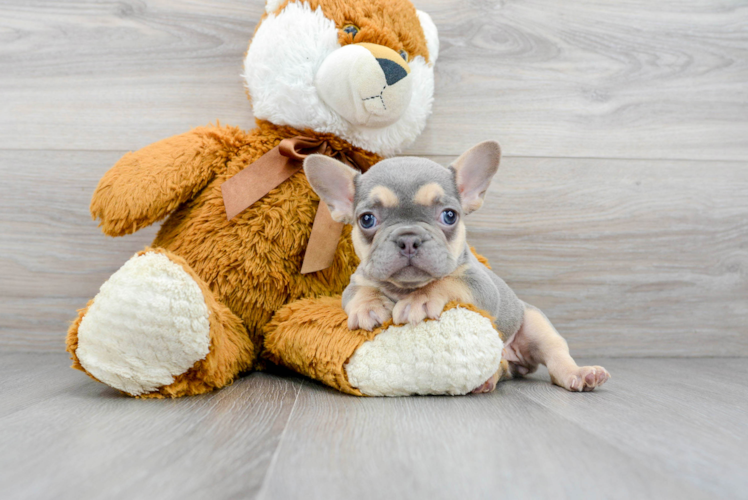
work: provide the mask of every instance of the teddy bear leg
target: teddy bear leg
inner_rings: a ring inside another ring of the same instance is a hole
[[[449,303],[438,321],[429,321],[413,325],[396,326],[389,322],[373,331],[347,329],[347,317],[338,296],[302,299],[288,304],[279,310],[265,328],[265,345],[267,357],[273,361],[349,394],[373,396],[403,396],[417,394],[468,394],[488,381],[494,384],[484,389],[493,389],[502,371],[501,358],[503,343],[499,334],[488,317],[471,306]]]
[[[173,397],[204,393],[231,383],[238,374],[251,369],[257,357],[258,349],[251,341],[241,320],[223,304],[218,301],[208,287],[183,259],[166,250],[149,248],[135,255],[103,284],[98,295],[82,310],[68,331],[67,346],[73,361],[73,367],[82,370],[95,379],[132,396],[145,397]]]

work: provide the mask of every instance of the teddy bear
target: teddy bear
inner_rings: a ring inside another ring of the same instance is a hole
[[[128,395],[138,397],[174,397],[204,393],[230,384],[238,375],[280,364],[351,395],[466,394],[500,369],[502,340],[487,315],[466,304],[449,304],[439,320],[413,325],[386,324],[374,331],[348,330],[339,297],[358,264],[348,227],[334,221],[300,170],[303,158],[315,152],[334,157],[363,172],[382,158],[398,154],[422,132],[431,110],[439,45],[435,23],[407,0],[268,0],[245,57],[243,74],[257,126],[251,131],[220,125],[197,128],[126,154],[104,175],[93,194],[90,209],[105,235],[122,236],[164,220],[152,245],[132,257],[102,285],[99,292],[78,315],[67,333],[67,348],[75,368]]]

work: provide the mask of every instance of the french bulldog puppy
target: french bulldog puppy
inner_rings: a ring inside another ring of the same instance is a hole
[[[352,238],[360,263],[343,295],[343,305],[348,316],[348,328],[370,330],[391,318],[397,324],[420,322],[426,318],[438,319],[447,302],[454,301],[473,304],[495,316],[495,326],[507,336],[503,357],[509,364],[511,376],[524,375],[535,371],[539,363],[546,365],[554,383],[570,391],[590,391],[607,381],[611,375],[601,366],[579,367],[570,355],[567,343],[540,310],[520,300],[504,281],[476,259],[467,243],[463,217],[481,207],[486,192],[500,162],[499,143],[489,141],[478,144],[463,154],[448,169],[425,158],[401,157],[382,161],[363,174],[327,156],[311,155],[304,162],[305,173],[312,187],[329,208],[335,220],[353,225]],[[498,379],[498,374],[473,392],[491,392]]]

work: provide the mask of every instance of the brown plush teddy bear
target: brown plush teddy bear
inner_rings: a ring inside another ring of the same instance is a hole
[[[436,28],[429,17],[406,0],[270,0],[245,57],[245,79],[258,127],[248,132],[233,127],[209,126],[171,137],[124,156],[101,180],[91,201],[91,211],[106,235],[123,236],[166,218],[152,246],[135,255],[102,286],[100,292],[80,313],[68,332],[67,344],[74,366],[100,381],[133,396],[158,397],[198,394],[229,384],[238,374],[259,368],[267,358],[353,394],[467,393],[497,371],[502,344],[490,321],[477,312],[451,305],[441,321],[401,327],[388,325],[374,332],[348,331],[339,298],[357,264],[348,229],[333,221],[304,177],[300,161],[311,152],[331,155],[363,171],[382,158],[400,152],[422,132],[431,108],[438,44]],[[476,355],[468,359],[439,351],[448,348],[443,339],[473,347]],[[429,363],[442,365],[443,377],[432,377]]]

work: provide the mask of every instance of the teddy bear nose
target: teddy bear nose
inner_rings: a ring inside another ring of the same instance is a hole
[[[402,66],[391,60],[383,58],[376,58],[377,61],[384,73],[387,85],[393,85],[407,76],[408,74],[406,70]]]
[[[421,237],[414,235],[404,235],[397,238],[396,243],[402,255],[411,258],[417,254],[418,250],[422,243]]]

